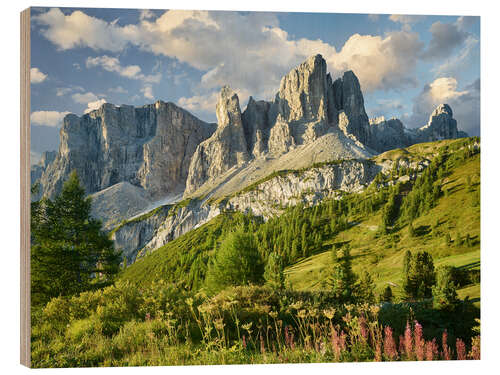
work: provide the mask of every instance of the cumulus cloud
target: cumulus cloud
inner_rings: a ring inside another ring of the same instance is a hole
[[[89,47],[96,50],[107,50],[117,52],[126,47],[128,39],[124,30],[116,25],[94,17],[89,16],[83,12],[78,10],[66,16],[59,8],[51,8],[50,10],[32,17],[32,20],[43,27],[42,34],[49,40],[63,50],[79,47]]]
[[[151,85],[146,85],[140,90],[142,94],[143,92],[143,96],[147,99],[153,100],[154,98],[153,90]]]
[[[42,125],[52,127],[58,127],[61,125],[63,118],[71,112],[46,111],[36,111],[31,113],[30,118],[32,124]]]
[[[181,97],[178,101],[178,105],[182,107],[191,111],[196,111],[215,112],[215,109],[218,97],[218,92],[211,92],[210,94],[204,95],[197,95],[190,97]]]
[[[275,14],[267,13],[248,13],[168,10],[157,18],[142,17],[139,23],[122,26],[85,15],[79,10],[65,16],[59,9],[53,9],[34,18],[41,25],[43,35],[62,49],[85,47],[116,52],[130,44],[151,53],[175,58],[178,62],[187,64],[203,72],[203,77],[194,94],[205,95],[227,83],[233,88],[249,91],[258,98],[269,99],[274,95],[284,74],[311,55],[321,52],[335,76],[350,68],[357,74],[364,90],[400,88],[415,84],[414,73],[417,54],[421,52],[422,46],[417,34],[406,30],[388,33],[383,36],[364,35],[354,34],[339,51],[333,46],[319,39],[294,39],[284,30],[279,27],[279,21]],[[130,78],[138,77],[141,73],[135,68],[127,70],[112,58],[100,56],[97,60],[89,59],[89,65],[97,65]],[[232,50],[240,52],[233,54],[226,52]]]
[[[42,82],[46,80],[47,76],[47,74],[45,74],[38,69],[38,68],[35,67],[30,69],[30,82],[33,84],[37,84]]]
[[[86,91],[82,88],[84,87],[71,85],[72,86],[66,87],[60,87],[56,88],[56,96],[61,97],[61,96],[65,96],[77,91],[82,92]]]
[[[102,98],[103,99],[100,99],[90,102],[87,103],[87,107],[84,111],[85,115],[86,114],[94,110],[96,110],[100,108],[105,102],[106,104],[106,100]]]
[[[121,86],[116,86],[118,87],[112,87],[107,90],[110,92],[120,94],[127,94],[128,92],[128,90],[127,90]]]
[[[395,89],[416,85],[414,74],[417,58],[423,46],[417,33],[405,31],[388,32],[385,37],[355,34],[350,37],[340,51],[329,56],[329,66],[331,70],[341,72],[348,70],[353,70],[360,80],[363,90],[368,91],[379,89]]]
[[[131,79],[137,80],[141,80],[145,82],[154,83],[158,83],[161,79],[161,74],[149,75],[145,75],[141,73],[141,69],[138,65],[134,65],[122,66],[118,58],[105,55],[101,56],[93,57],[88,57],[86,61],[86,68],[100,67],[107,71],[116,73],[124,77]]]
[[[415,24],[422,21],[426,17],[422,15],[400,15],[394,14],[389,16],[389,19],[394,22],[399,23],[400,23],[405,26],[409,26],[413,24]]]
[[[444,23],[437,21],[431,25],[430,30],[432,37],[428,47],[423,53],[422,56],[424,59],[433,60],[449,57],[457,47],[463,44],[470,34],[462,29],[462,22]]]
[[[91,92],[88,92],[84,93],[76,93],[72,95],[72,99],[76,102],[82,104],[86,104],[92,101],[96,101],[99,99],[98,96]]]
[[[155,15],[151,10],[147,9],[141,9],[140,12],[139,17],[141,21],[144,20],[150,19],[155,17]]]
[[[457,120],[458,128],[467,132],[471,135],[479,135],[480,131],[480,80],[478,79],[467,85],[461,91],[458,87],[458,81],[453,77],[441,77],[428,84],[425,85],[421,93],[414,99],[412,115],[405,119],[405,123],[411,127],[416,127],[424,125],[427,121],[429,116],[438,104],[445,103],[450,105],[453,111],[454,117]]]

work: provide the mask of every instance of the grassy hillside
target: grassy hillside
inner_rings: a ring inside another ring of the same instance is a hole
[[[358,273],[364,270],[369,271],[375,281],[377,294],[387,285],[391,285],[396,296],[401,296],[402,268],[403,255],[407,251],[427,251],[433,256],[436,266],[443,265],[478,268],[480,264],[480,207],[479,203],[480,179],[480,154],[468,155],[463,154],[477,139],[462,139],[435,142],[415,145],[405,149],[392,150],[376,157],[375,161],[406,159],[411,161],[432,160],[440,154],[448,155],[443,164],[446,174],[433,185],[438,185],[441,192],[434,205],[413,220],[414,236],[410,235],[408,227],[409,221],[399,218],[388,233],[382,230],[383,207],[392,188],[373,184],[363,193],[348,195],[340,202],[326,201],[318,207],[289,209],[280,217],[263,224],[258,218],[238,213],[226,213],[169,243],[126,269],[120,278],[142,286],[155,280],[162,279],[185,283],[186,287],[197,289],[202,285],[208,262],[226,233],[239,224],[257,236],[263,258],[271,251],[277,251],[288,265],[285,271],[288,286],[297,290],[319,290],[325,288],[325,284],[332,261],[330,250],[346,243],[350,244],[354,271]],[[299,250],[299,254],[290,254],[291,241],[299,234],[303,221],[308,225],[308,252]],[[480,288],[468,286],[459,293],[478,301]],[[401,188],[401,200],[405,198],[412,189],[412,184],[408,183]],[[397,172],[381,177],[386,183],[397,178]],[[329,225],[336,220],[340,221],[341,216],[346,221],[345,225]],[[291,227],[299,227],[298,231],[290,233]],[[450,234],[451,241],[447,243],[446,234]]]
[[[478,154],[453,171],[440,185],[443,191],[447,191],[446,195],[439,198],[437,205],[428,212],[414,220],[413,226],[417,235],[410,237],[407,225],[387,235],[380,235],[381,216],[380,212],[368,217],[356,217],[352,227],[340,233],[334,238],[325,241],[325,245],[331,247],[334,243],[347,242],[351,245],[351,253],[354,257],[353,264],[355,271],[366,269],[373,275],[379,292],[388,284],[395,287],[394,292],[399,293],[402,280],[402,260],[406,250],[416,251],[425,250],[433,256],[436,265],[451,265],[457,267],[473,266],[479,268],[480,262],[480,207],[478,203],[480,167],[480,155]],[[328,268],[332,261],[329,252],[322,252],[289,267],[285,272],[293,287],[301,290],[321,288],[321,281],[327,277]],[[478,288],[467,288],[468,292],[461,292],[461,295],[468,295],[472,298],[479,298]],[[457,236],[464,238],[467,234],[471,237],[471,247],[458,243]],[[446,233],[450,233],[452,242],[449,246],[445,240]],[[472,186],[466,185],[469,177]],[[419,145],[420,150],[425,148]]]

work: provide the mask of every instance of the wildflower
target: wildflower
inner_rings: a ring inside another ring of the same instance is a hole
[[[249,334],[251,333],[251,329],[253,322],[249,322],[250,323],[243,324],[242,327],[245,331],[246,330]]]
[[[392,361],[397,359],[398,355],[395,342],[393,336],[393,332],[391,328],[392,327],[386,326],[384,330],[384,353],[387,358]]]
[[[426,342],[425,349],[425,359],[429,361],[431,361],[438,358],[438,348],[435,337],[432,341],[430,341]]]
[[[303,310],[299,310],[297,314],[298,317],[302,319],[304,319],[307,315],[307,313],[305,309],[301,309]]]
[[[150,321],[151,320],[151,316],[150,313],[146,313],[145,318],[146,321]]]
[[[330,320],[332,320],[335,314],[336,310],[333,308],[329,309],[327,309],[323,310],[323,313],[326,318]]]
[[[413,341],[411,329],[408,321],[406,327],[404,334],[404,349],[408,360],[412,358],[413,348]]]
[[[380,342],[377,342],[375,346],[375,361],[380,362],[382,361],[382,351]]]
[[[279,314],[275,311],[270,311],[269,314],[273,319],[277,319],[276,318],[278,315]]]
[[[225,325],[222,318],[221,318],[214,320],[214,325],[217,330],[221,330],[223,329]]]
[[[414,334],[415,348],[415,352],[417,359],[417,360],[421,361],[424,360],[425,354],[425,341],[423,338],[423,330],[421,325],[416,321],[415,322]]]
[[[285,338],[285,342],[286,346],[290,347],[290,338],[288,326],[287,324],[285,327],[285,334],[284,332]]]
[[[480,336],[476,336],[472,338],[471,352],[470,350],[469,354],[469,358],[475,360],[480,360]]]
[[[443,333],[442,338],[442,347],[443,353],[442,351],[442,356],[444,360],[450,360],[451,358],[450,353],[450,349],[447,344],[447,333],[446,329]]]
[[[466,349],[465,344],[461,339],[457,339],[456,341],[457,359],[460,360],[465,360],[466,358]]]
[[[246,349],[247,346],[246,341],[246,337],[244,334],[242,337],[242,345],[243,349]]]
[[[359,319],[360,334],[365,342],[368,338],[368,331],[367,327],[366,320],[363,315]]]

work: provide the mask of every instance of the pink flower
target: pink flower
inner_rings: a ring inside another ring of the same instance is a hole
[[[445,360],[450,360],[451,358],[450,353],[450,349],[447,344],[447,339],[448,335],[446,329],[443,333],[442,338],[442,358]]]
[[[242,338],[242,343],[243,349],[246,349],[246,338],[244,334]]]
[[[415,355],[416,353],[417,360],[421,361],[424,360],[425,354],[425,341],[423,338],[423,329],[421,325],[416,321],[415,322],[414,334],[415,348]]]
[[[396,360],[398,358],[398,354],[393,336],[393,332],[391,328],[392,327],[386,326],[384,330],[384,353],[387,358],[392,361],[392,360]]]
[[[466,360],[466,349],[465,344],[461,339],[457,339],[456,341],[457,359],[460,360]]]
[[[435,338],[432,339],[434,340],[426,342],[425,349],[426,352],[425,357],[426,360],[431,361],[435,359],[438,359],[439,354],[439,350]]]
[[[404,334],[404,350],[407,357],[407,359],[412,359],[413,355],[413,341],[411,329],[411,328],[408,321],[406,327]]]

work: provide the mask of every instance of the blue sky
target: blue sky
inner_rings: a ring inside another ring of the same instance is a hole
[[[80,115],[98,107],[103,103],[142,105],[159,100],[174,102],[206,121],[215,121],[215,105],[217,93],[222,85],[228,84],[238,92],[243,110],[250,95],[257,99],[271,99],[278,90],[281,77],[309,56],[318,53],[323,55],[334,78],[351,69],[359,78],[365,98],[365,106],[369,116],[398,117],[409,127],[423,126],[436,105],[442,103],[451,104],[460,129],[479,136],[480,70],[480,23],[478,17],[300,13],[223,12],[107,9],[32,8],[31,42],[32,46],[31,66],[33,150],[35,154],[57,147],[59,129],[64,115],[70,112]]]

